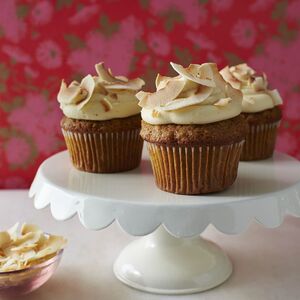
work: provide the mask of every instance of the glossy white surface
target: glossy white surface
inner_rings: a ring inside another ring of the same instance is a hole
[[[77,299],[92,300],[220,300],[293,300],[300,299],[300,290],[299,285],[300,275],[300,218],[287,217],[281,226],[275,229],[268,229],[256,223],[252,222],[246,232],[239,235],[224,235],[210,226],[205,231],[202,236],[217,243],[222,247],[232,260],[234,267],[234,271],[232,275],[225,283],[214,289],[198,294],[179,296],[166,296],[144,293],[127,287],[114,277],[111,266],[123,248],[130,242],[138,239],[126,234],[115,224],[106,229],[99,231],[90,231],[85,229],[75,217],[67,222],[59,222],[53,219],[48,209],[37,211],[32,204],[32,200],[28,198],[28,191],[10,191],[0,191],[0,224],[1,230],[7,228],[17,221],[39,224],[43,230],[68,237],[69,242],[61,262],[54,276],[42,287],[30,295],[14,298],[10,300],[73,300]]]
[[[271,227],[280,225],[286,213],[300,214],[300,163],[294,159],[282,154],[276,154],[272,159],[256,162],[244,162],[240,164],[238,178],[234,185],[224,192],[205,196],[187,196],[170,194],[159,190],[155,187],[149,160],[145,155],[140,167],[130,172],[114,174],[90,174],[75,170],[69,161],[67,152],[63,152],[46,160],[39,169],[30,191],[30,196],[35,196],[35,208],[42,208],[50,204],[53,216],[59,220],[64,220],[78,213],[81,222],[86,228],[95,230],[105,228],[115,220],[129,233],[135,235],[145,235],[152,232],[161,224],[163,225],[158,232],[131,244],[124,249],[115,263],[114,270],[117,277],[126,284],[145,291],[166,294],[175,294],[192,293],[209,289],[218,285],[227,279],[232,270],[231,263],[219,248],[200,239],[185,240],[172,237],[169,233],[178,237],[194,236],[201,233],[210,222],[223,232],[235,233],[243,231],[253,218],[265,225]]]
[[[174,295],[195,293],[210,289],[223,283],[232,274],[232,264],[224,252],[215,244],[199,237],[191,238],[176,238],[169,234],[163,227],[159,227],[155,232],[131,243],[121,252],[114,265],[114,272],[117,278],[126,284],[137,289],[153,293]]]
[[[176,236],[183,237],[194,236],[201,233],[210,222],[221,231],[227,233],[239,233],[245,230],[253,218],[268,227],[275,227],[280,225],[286,212],[300,216],[300,162],[286,155],[277,153],[271,159],[253,162],[240,162],[238,177],[234,185],[224,192],[202,196],[189,196],[177,195],[161,191],[155,185],[150,163],[145,154],[141,166],[133,171],[115,174],[92,174],[79,171],[72,167],[67,152],[62,152],[46,160],[40,167],[30,191],[30,195],[35,197],[35,208],[42,208],[50,204],[53,216],[59,220],[65,220],[78,213],[81,222],[86,228],[95,230],[105,228],[116,219],[124,230],[133,235],[144,235],[150,233],[163,223],[166,229]]]

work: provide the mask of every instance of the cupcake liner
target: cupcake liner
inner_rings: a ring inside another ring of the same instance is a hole
[[[241,161],[259,160],[268,158],[272,156],[274,151],[276,141],[277,133],[277,129],[279,126],[280,122],[273,122],[275,123],[270,123],[257,125],[253,125],[249,124],[249,131],[246,137],[243,147],[241,155]]]
[[[135,168],[139,165],[143,146],[143,140],[139,137],[140,129],[135,129],[119,132],[93,133],[84,133],[69,131],[62,129],[62,132],[64,136],[68,150],[70,154],[72,163],[77,169],[89,172],[98,173],[109,173],[125,171]]]
[[[204,194],[223,190],[232,185],[236,178],[237,174],[239,160],[243,142],[239,142],[230,145],[216,146],[174,146],[160,145],[152,143],[147,144],[156,183],[159,188],[166,191],[178,194]]]

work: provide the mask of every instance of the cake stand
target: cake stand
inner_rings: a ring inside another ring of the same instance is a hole
[[[286,213],[300,216],[300,162],[286,155],[277,153],[271,159],[260,161],[240,163],[238,177],[235,183],[224,192],[201,196],[186,196],[173,194],[161,191],[155,185],[150,163],[145,152],[140,167],[128,172],[112,174],[93,174],[79,171],[72,167],[66,150],[49,158],[40,166],[29,193],[37,209],[50,205],[52,215],[58,220],[65,220],[77,214],[81,222],[87,229],[94,230],[103,229],[115,221],[129,234],[143,237],[134,241],[123,250],[115,262],[114,271],[117,278],[129,286],[145,291],[163,294],[183,294],[199,292],[215,287],[225,281],[232,273],[232,264],[224,252],[215,244],[198,236],[211,223],[220,231],[229,234],[236,234],[245,230],[253,219],[268,227],[280,226]]]

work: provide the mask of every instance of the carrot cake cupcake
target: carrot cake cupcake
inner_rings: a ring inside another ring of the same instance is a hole
[[[241,160],[249,161],[250,160],[257,160],[269,158],[273,155],[277,135],[277,131],[281,118],[281,111],[278,106],[282,104],[282,100],[280,94],[276,89],[272,90],[268,89],[268,82],[265,74],[259,75],[251,68],[246,64],[242,64],[230,67],[226,67],[220,71],[223,78],[235,88],[240,90],[243,94],[242,113],[249,125],[249,131],[244,144],[241,156]]]
[[[139,78],[130,80],[123,76],[113,76],[111,70],[105,68],[103,63],[100,63],[95,66],[97,72],[97,76],[86,75],[81,82],[74,81],[67,85],[63,79],[58,95],[58,99],[61,108],[65,116],[61,119],[61,127],[72,162],[77,169],[89,172],[102,173],[119,172],[129,170],[138,166],[140,162],[143,142],[139,135],[141,124],[140,108],[138,105],[138,100],[135,95],[141,88],[145,84],[143,80]]]
[[[201,65],[193,64],[186,68],[180,65],[171,62],[172,67],[179,75],[175,77],[168,77],[158,74],[156,80],[157,92],[149,93],[141,91],[136,95],[142,108],[142,125],[141,136],[147,143],[151,162],[157,186],[164,191],[181,194],[201,194],[221,191],[232,185],[236,178],[242,145],[248,128],[244,119],[241,115],[242,105],[242,96],[241,92],[233,88],[220,76],[216,64],[206,63]]]

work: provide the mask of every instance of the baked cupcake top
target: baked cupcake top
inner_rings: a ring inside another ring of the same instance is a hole
[[[233,66],[229,67],[227,66],[220,71],[220,73],[226,81],[230,83],[232,87],[240,90],[243,94],[242,109],[243,112],[250,113],[260,112],[265,110],[270,109],[278,105],[282,104],[282,100],[280,94],[276,89],[272,90],[268,89],[268,83],[267,78],[265,74],[259,75],[250,67],[246,63]]]
[[[136,95],[139,100],[139,104],[142,108],[142,119],[146,122],[153,125],[166,124],[205,124],[212,123],[232,118],[240,114],[241,110],[242,95],[241,92],[232,88],[230,84],[226,83],[218,71],[216,64],[212,63],[206,63],[201,65],[195,64],[190,64],[187,68],[171,62],[172,67],[179,75],[175,77],[169,77],[158,74],[156,78],[156,92],[152,93],[141,91]]]
[[[63,79],[58,95],[58,101],[65,116],[73,119],[90,120],[97,120],[101,121],[119,118],[123,118],[139,114],[141,109],[138,105],[138,100],[135,95],[142,87],[145,83],[142,79],[138,78],[130,80],[123,76],[114,76],[111,71],[112,70],[104,68],[104,63],[100,63],[95,65],[97,76],[88,75],[82,79],[80,83],[76,81],[72,81],[68,86]]]

